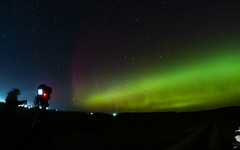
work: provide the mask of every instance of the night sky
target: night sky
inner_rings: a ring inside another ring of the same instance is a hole
[[[0,68],[1,72],[0,81],[0,99],[5,100],[8,92],[13,88],[19,88],[21,92],[20,100],[27,97],[29,105],[33,103],[38,86],[43,83],[52,87],[53,91],[49,102],[51,107],[66,110],[115,112],[184,111],[192,111],[210,109],[229,106],[240,106],[240,0],[234,0],[45,0],[13,0],[0,0]]]

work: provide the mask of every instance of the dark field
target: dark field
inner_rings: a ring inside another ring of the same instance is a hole
[[[47,131],[45,136],[40,135],[45,131],[35,132],[31,132],[31,127],[34,121],[34,114],[33,110],[21,110],[18,123],[18,127],[14,130],[12,125],[7,124],[8,120],[6,113],[4,110],[4,104],[1,104],[0,108],[1,124],[1,149],[9,149],[16,146],[22,149],[38,149],[42,146],[48,147],[50,149],[68,150],[77,149],[85,150],[86,149],[142,149],[181,150],[191,149],[214,150],[222,149],[229,150],[233,149],[233,144],[238,144],[234,137],[238,134],[235,132],[240,126],[240,107],[231,107],[213,110],[196,112],[180,113],[121,113],[114,117],[110,114],[96,113],[92,115],[82,112],[61,112],[47,111]]]

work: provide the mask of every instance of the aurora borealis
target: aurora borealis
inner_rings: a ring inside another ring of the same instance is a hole
[[[123,81],[118,88],[110,88],[104,91],[98,93],[94,93],[88,97],[86,97],[85,107],[95,110],[119,111],[136,112],[134,111],[140,112],[144,111],[148,112],[155,111],[188,111],[210,109],[226,106],[240,105],[239,97],[240,99],[240,72],[239,68],[240,64],[240,54],[237,47],[236,51],[229,50],[224,53],[218,54],[215,56],[209,56],[192,64],[187,64],[183,67],[179,66],[172,69],[167,72],[150,74],[134,79],[134,77],[128,81]]]
[[[17,0],[0,2],[0,17],[3,23],[0,24],[0,67],[1,71],[0,86],[0,100],[4,100],[8,91],[12,88],[19,88],[22,94],[19,99],[28,98],[30,104],[33,102],[37,87],[42,83],[52,87],[53,91],[50,102],[50,106],[63,110],[117,112],[193,111],[210,109],[231,106],[239,106],[240,84],[239,76],[240,56],[240,1],[234,0],[198,0],[130,0],[95,0],[89,1],[85,0],[51,1],[46,2],[37,0],[29,2]]]

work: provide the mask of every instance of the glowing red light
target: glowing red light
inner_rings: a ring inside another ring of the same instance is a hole
[[[43,97],[47,97],[47,93],[43,93]]]

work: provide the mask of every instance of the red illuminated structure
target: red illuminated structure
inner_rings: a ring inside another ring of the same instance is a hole
[[[39,105],[42,106],[42,109],[47,109],[45,108],[49,106],[48,102],[50,99],[50,95],[52,92],[52,88],[47,86],[48,85],[42,84],[38,87],[38,92],[36,97],[35,100],[35,106],[39,108]]]
[[[49,105],[48,101],[50,100],[50,96],[52,92],[52,88],[44,84],[41,84],[38,88],[36,97],[35,98],[35,106],[36,114],[35,121],[34,121],[30,132],[32,137],[31,138],[39,142],[34,142],[39,145],[37,146],[41,149],[51,149],[46,147],[49,140],[48,138],[47,119],[47,114],[46,107],[50,106]]]

